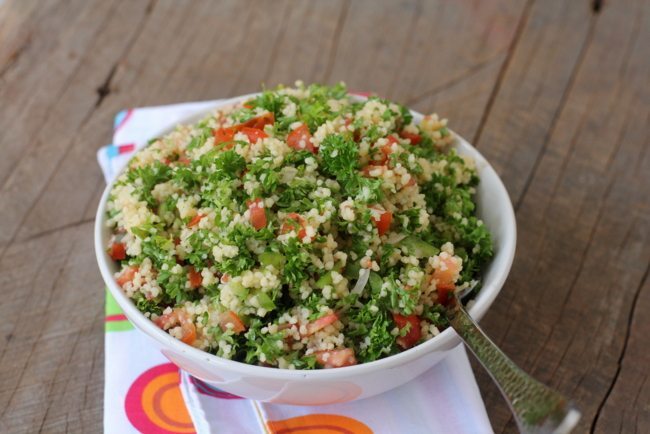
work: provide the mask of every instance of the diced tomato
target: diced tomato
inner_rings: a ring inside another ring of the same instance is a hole
[[[338,315],[335,313],[331,313],[323,316],[311,322],[306,325],[307,333],[303,336],[308,336],[312,335],[318,331],[334,323],[338,320]]]
[[[317,153],[317,150],[312,143],[311,140],[312,137],[308,128],[306,124],[302,124],[302,125],[290,132],[287,138],[287,145],[292,148],[298,150],[306,150],[315,154]]]
[[[377,228],[378,232],[380,236],[384,235],[389,229],[392,222],[392,213],[388,211],[375,207],[371,207],[377,211],[372,213],[371,217]]]
[[[254,107],[251,102],[245,102],[243,105],[244,108],[251,109]]]
[[[182,334],[181,341],[189,345],[191,345],[196,339],[196,328],[194,324],[190,321],[186,322],[181,323],[182,330]]]
[[[398,144],[399,142],[395,136],[391,135],[390,135],[385,138],[388,140],[387,146],[391,146],[391,148],[393,144]]]
[[[122,272],[117,278],[116,280],[118,284],[122,287],[127,283],[132,281],[135,276],[135,274],[138,270],[138,267],[132,267],[130,266],[125,268]]]
[[[265,125],[273,125],[275,120],[274,118],[274,114],[269,112],[261,116],[250,119],[239,126],[243,127],[255,128],[263,130]]]
[[[393,152],[392,145],[399,142],[394,136],[391,135],[386,137],[387,143],[379,148],[380,153],[375,155],[375,159],[370,162],[371,165],[376,166],[383,166],[387,164],[392,153]]]
[[[246,326],[235,312],[231,311],[223,312],[219,318],[220,322],[220,326],[223,331],[227,331],[229,329],[233,330],[234,333],[238,334],[246,330]],[[232,328],[228,327],[229,324],[232,324]]]
[[[225,127],[223,128],[218,128],[213,131],[214,139],[214,145],[218,145],[225,142],[231,142],[234,140],[234,136],[236,132],[236,129],[232,127]]]
[[[224,127],[213,130],[213,134],[215,139],[215,146],[225,142],[232,142],[236,133],[241,132],[247,135],[251,143],[255,143],[261,138],[268,137],[263,130],[265,125],[274,123],[274,116],[271,112],[267,114],[251,119],[243,123],[229,127]],[[224,149],[230,149],[234,145],[226,145]]]
[[[436,288],[438,299],[436,301],[446,307],[453,298],[453,293],[455,289],[455,285],[453,284],[437,284]]]
[[[157,317],[153,322],[161,329],[166,330],[170,328],[176,323],[177,317],[174,311],[170,312],[172,313],[163,314]]]
[[[187,313],[181,310],[175,309],[170,313],[164,314],[155,319],[154,322],[158,327],[164,330],[167,330],[176,326],[180,325],[182,332],[181,341],[189,345],[191,345],[196,339],[196,327]]]
[[[258,199],[260,198],[248,201],[249,217],[251,225],[257,230],[264,228],[267,224],[267,219],[266,214],[264,208],[260,206],[262,203],[262,199]]]
[[[207,216],[205,214],[201,214],[199,213],[194,216],[187,225],[187,227],[192,227],[198,225],[201,220],[202,219]]]
[[[192,266],[190,266],[188,270],[188,278],[190,285],[191,289],[195,289],[200,287],[202,283],[202,275]]]
[[[451,256],[440,257],[440,267],[436,268],[433,273],[432,277],[436,279],[437,287],[444,286],[453,286],[456,279],[460,270],[460,265],[458,259]]]
[[[112,259],[117,261],[118,260],[124,260],[126,257],[126,249],[124,243],[118,242],[114,242],[111,246],[109,250],[109,254]]]
[[[222,282],[220,283],[226,283],[230,280],[230,276],[226,273],[224,273],[221,277],[220,281]]]
[[[318,364],[325,368],[335,368],[356,365],[357,361],[355,357],[354,350],[350,348],[343,348],[345,349],[318,351],[314,353]]]
[[[250,143],[254,144],[260,139],[268,137],[268,135],[262,130],[257,128],[243,127],[242,126],[241,132],[247,136],[250,142]]]
[[[390,154],[391,156],[392,151],[391,147],[389,145],[385,145],[380,148],[380,150],[382,155],[380,160],[374,160],[376,161],[381,165],[385,165],[389,160]]]
[[[402,348],[406,349],[410,348],[418,342],[421,338],[421,333],[420,320],[417,315],[412,315],[406,316],[396,313],[392,313],[393,319],[397,326],[400,330],[410,324],[410,327],[405,336],[401,336],[396,339],[396,341]]]
[[[289,213],[287,216],[287,219],[283,224],[281,228],[281,233],[287,233],[293,230],[297,230],[297,234],[298,238],[302,239],[306,236],[306,232],[305,228],[307,223],[303,217],[296,213]]]
[[[422,139],[420,135],[416,133],[406,132],[408,131],[403,131],[399,134],[401,138],[408,139],[409,139],[412,145],[416,145],[420,143]]]

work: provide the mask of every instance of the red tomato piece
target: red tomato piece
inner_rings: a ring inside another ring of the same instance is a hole
[[[265,125],[273,125],[275,120],[274,118],[274,114],[270,112],[260,116],[250,119],[242,124],[240,124],[240,127],[244,127],[255,128],[263,130]]]
[[[379,214],[375,213],[371,213],[371,217],[377,228],[378,232],[380,236],[384,235],[389,229],[392,222],[392,213],[388,211],[375,207],[373,209],[377,210]]]
[[[182,331],[181,341],[189,345],[191,345],[196,339],[196,328],[194,324],[190,321],[181,323]]]
[[[127,283],[132,281],[135,277],[135,273],[138,271],[138,267],[133,267],[129,266],[131,267],[126,267],[122,272],[117,278],[116,280],[118,284],[122,287]]]
[[[306,236],[306,232],[305,228],[307,223],[303,217],[296,213],[289,213],[287,216],[287,219],[283,224],[281,228],[281,233],[287,233],[293,230],[297,230],[297,234],[298,238],[302,239]]]
[[[306,329],[307,327],[307,332],[304,336],[309,336],[326,327],[334,323],[338,320],[338,315],[335,313],[331,313],[323,316],[307,324]]]
[[[205,214],[201,214],[199,213],[194,216],[187,225],[187,227],[192,227],[198,225],[201,220],[202,219],[207,216]]]
[[[250,142],[250,143],[254,144],[260,139],[268,137],[268,135],[262,130],[257,128],[243,127],[242,126],[241,131],[241,132],[247,136]]]
[[[157,317],[153,322],[161,329],[166,330],[172,327],[175,323],[177,319],[177,316],[174,310],[171,313],[163,314]]]
[[[437,283],[436,288],[438,299],[437,301],[444,306],[447,306],[453,298],[453,293],[455,289],[455,285],[447,283],[443,284]]]
[[[264,228],[267,224],[267,219],[266,214],[264,208],[260,206],[262,199],[254,199],[248,202],[248,207],[250,216],[249,217],[251,225],[257,230]]]
[[[441,266],[434,270],[432,277],[436,279],[437,287],[444,286],[453,286],[456,279],[460,270],[460,265],[457,259],[451,256],[444,257],[440,257]]]
[[[109,256],[114,260],[124,260],[126,257],[126,248],[124,244],[125,243],[118,242],[114,242],[111,246],[109,250]]]
[[[312,137],[308,128],[306,124],[302,124],[302,125],[290,132],[287,138],[287,145],[292,148],[298,150],[306,150],[315,154],[317,153],[317,150],[312,143],[311,140]]]
[[[213,134],[215,139],[213,144],[217,145],[226,142],[231,142],[234,140],[234,136],[236,132],[236,129],[232,127],[227,127],[223,128],[214,129]]]
[[[422,139],[422,138],[419,134],[415,133],[411,133],[406,131],[402,131],[399,135],[403,138],[405,139],[409,139],[412,145],[416,145],[420,143]]]
[[[344,348],[337,350],[332,350],[318,351],[314,353],[318,364],[325,368],[338,368],[340,367],[356,365],[357,361],[355,357],[354,350],[350,348]]]
[[[224,127],[213,130],[213,134],[215,139],[215,145],[227,142],[232,142],[236,133],[241,132],[247,135],[251,143],[255,143],[261,138],[268,137],[263,130],[265,125],[272,124],[274,123],[274,116],[272,113],[268,113],[261,116],[253,118],[241,124],[229,127]],[[232,148],[232,144],[224,146],[225,150]]]
[[[386,137],[388,141],[388,142],[387,146],[391,146],[394,144],[398,144],[399,142],[395,136],[391,135],[390,135]]]
[[[421,338],[421,333],[420,320],[417,315],[412,315],[406,316],[396,313],[392,314],[395,323],[400,330],[410,324],[410,328],[405,336],[399,336],[396,340],[397,344],[406,349],[410,348],[418,342]]]
[[[196,289],[200,287],[202,283],[202,275],[192,266],[190,266],[188,270],[188,278],[190,285],[191,289]]]
[[[235,312],[231,311],[223,312],[219,318],[220,322],[220,326],[224,332],[231,328],[228,325],[232,324],[232,329],[234,333],[238,334],[246,330],[246,326]]]
[[[381,165],[385,165],[389,160],[390,154],[391,156],[392,151],[391,147],[389,145],[385,145],[380,148],[381,154],[381,159],[379,160],[374,160],[376,161]]]
[[[385,138],[389,141],[378,149],[382,152],[376,156],[379,158],[372,161],[371,164],[378,166],[385,165],[389,160],[389,158],[393,151],[392,145],[399,142],[397,140],[394,136],[390,135]]]
[[[170,313],[159,316],[154,322],[157,326],[163,330],[167,330],[176,326],[180,325],[182,330],[181,341],[189,345],[191,345],[196,339],[196,328],[188,314],[183,311],[175,309]]]

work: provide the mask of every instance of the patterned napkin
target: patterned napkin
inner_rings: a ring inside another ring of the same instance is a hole
[[[458,345],[446,358],[425,374],[405,385],[381,395],[358,401],[328,406],[306,407],[270,404],[244,399],[213,387],[178,369],[158,351],[148,337],[134,328],[107,290],[106,295],[104,433],[238,433],[338,433],[345,432],[357,434],[423,433],[492,433],[491,427],[464,348]],[[111,180],[126,163],[134,151],[142,147],[163,129],[219,104],[222,100],[132,109],[120,112],[115,119],[113,143],[98,150],[98,160],[107,181]]]

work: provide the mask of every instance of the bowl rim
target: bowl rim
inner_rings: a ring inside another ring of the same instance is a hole
[[[117,179],[129,164],[126,164],[106,186],[99,202],[95,218],[94,231],[94,245],[97,262],[103,279],[110,292],[128,319],[139,329],[164,347],[169,347],[176,352],[195,360],[206,362],[215,368],[246,375],[287,380],[309,379],[316,380],[328,380],[394,368],[422,357],[435,349],[457,344],[461,341],[451,327],[430,339],[405,351],[377,360],[356,365],[334,369],[294,370],[254,365],[223,358],[186,344],[159,328],[149,319],[142,314],[117,284],[109,266],[113,261],[109,257],[103,244],[103,233],[107,232],[105,211],[108,197]],[[499,195],[506,206],[499,212],[505,220],[505,230],[499,251],[497,251],[487,267],[499,266],[493,280],[484,284],[468,310],[471,316],[476,319],[481,319],[499,293],[509,273],[514,258],[516,246],[516,219],[509,195],[501,179],[494,169],[478,150],[454,131],[456,139],[454,148],[462,147],[471,154],[480,170],[482,179],[486,174],[494,179],[494,193]],[[170,132],[178,125],[190,124],[219,108],[238,103],[260,94],[259,92],[217,101],[214,105],[163,128],[151,137],[157,137]],[[425,116],[416,111],[409,109],[415,120],[420,121]],[[361,95],[350,93],[352,98],[361,101],[368,98]]]

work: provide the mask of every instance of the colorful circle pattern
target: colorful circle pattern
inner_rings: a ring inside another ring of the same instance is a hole
[[[180,377],[178,367],[170,363],[158,365],[146,371],[137,378],[128,390],[125,402],[125,411],[130,422],[135,428],[144,433],[167,434],[184,434],[195,433],[194,427],[184,402],[179,386]]]
[[[274,434],[291,434],[295,433],[304,434],[373,434],[373,431],[365,424],[353,418],[345,416],[332,414],[312,414],[274,421],[268,421],[267,425],[270,431]]]

